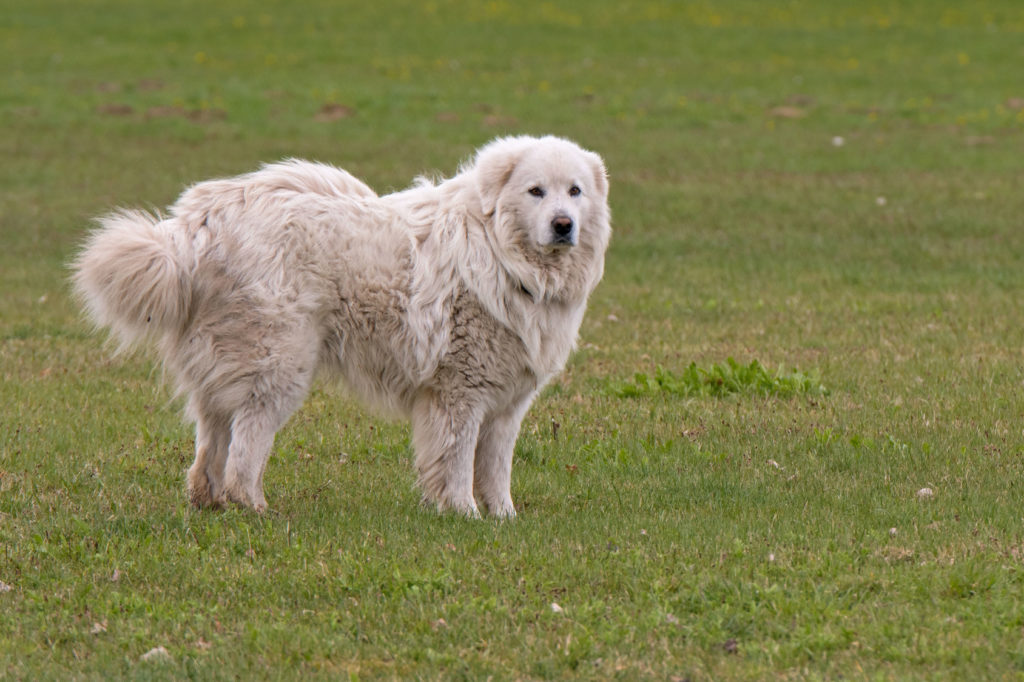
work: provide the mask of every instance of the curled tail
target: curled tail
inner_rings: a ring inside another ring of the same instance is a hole
[[[167,231],[159,218],[143,211],[120,211],[100,219],[100,227],[92,233],[72,266],[74,288],[93,321],[100,326],[110,327],[123,348],[182,328],[189,314],[192,288],[188,271],[182,264],[182,257],[172,233]]]

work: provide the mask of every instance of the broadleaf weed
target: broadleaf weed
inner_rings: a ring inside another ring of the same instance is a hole
[[[786,398],[801,395],[825,396],[830,392],[821,382],[817,373],[807,373],[797,370],[787,371],[782,364],[773,372],[755,359],[745,366],[729,356],[724,363],[713,363],[705,369],[692,362],[679,374],[658,366],[652,377],[640,371],[631,380],[612,382],[608,392],[620,398],[631,398],[661,393],[675,396],[700,398],[705,397],[719,398],[733,394],[740,394]]]

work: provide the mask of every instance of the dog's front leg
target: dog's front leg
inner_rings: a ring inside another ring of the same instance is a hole
[[[510,518],[516,515],[510,491],[512,462],[515,444],[520,430],[521,422],[535,395],[534,391],[518,399],[508,406],[488,416],[481,427],[475,454],[474,475],[476,492],[486,505],[490,514],[502,518]]]
[[[473,467],[481,416],[470,407],[474,401],[456,398],[425,389],[415,400],[412,416],[412,433],[418,480],[426,499],[436,504],[438,510],[452,509],[471,517],[480,516],[473,494]]]

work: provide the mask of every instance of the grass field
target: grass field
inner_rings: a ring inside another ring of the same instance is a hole
[[[197,678],[608,679],[1019,679],[1024,676],[1024,110],[1024,5],[998,1],[585,3],[489,2],[166,2],[9,0],[0,31],[0,677],[16,679]],[[194,442],[148,356],[114,358],[68,298],[66,265],[94,216],[118,205],[165,206],[193,180],[251,170],[263,161],[299,155],[342,165],[381,191],[402,187],[423,170],[450,174],[475,147],[498,134],[561,133],[603,154],[611,174],[615,233],[605,274],[581,331],[581,348],[526,416],[512,478],[520,517],[509,524],[439,515],[418,506],[407,427],[366,414],[337,387],[322,384],[280,434],[267,474],[268,513],[192,511],[183,491]]]

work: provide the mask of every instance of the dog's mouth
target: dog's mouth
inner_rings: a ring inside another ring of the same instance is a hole
[[[572,233],[562,235],[553,233],[548,236],[546,241],[541,244],[542,247],[551,252],[559,252],[566,251],[578,245],[578,233],[574,230]]]
[[[548,257],[558,258],[568,253],[578,244],[574,238],[562,237],[564,238],[551,238],[548,242],[539,244],[539,249],[541,253]]]

